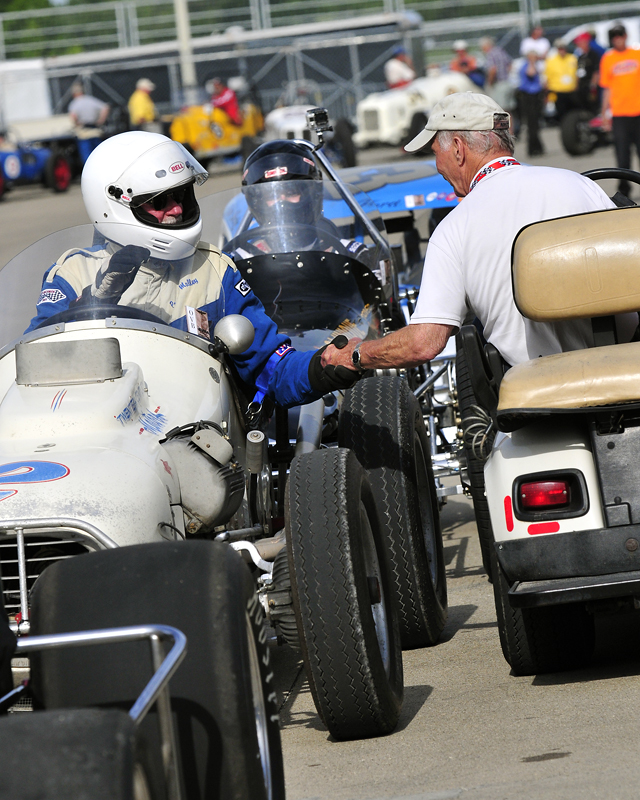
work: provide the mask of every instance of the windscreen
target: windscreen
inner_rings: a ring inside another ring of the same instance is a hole
[[[224,295],[219,277],[207,264],[208,252],[199,250],[194,257],[174,263],[152,259],[144,264],[130,287],[126,289],[119,299],[99,300],[89,292],[77,303],[74,298],[66,299],[64,292],[69,292],[65,285],[48,284],[42,292],[44,274],[57,262],[61,263],[56,276],[75,288],[78,274],[89,274],[108,263],[110,254],[118,250],[118,246],[107,242],[96,234],[91,224],[66,229],[47,236],[24,250],[0,269],[0,348],[20,338],[38,313],[41,318],[39,326],[115,316],[123,320],[131,319],[163,324],[209,338],[209,331],[224,313]],[[195,311],[206,304],[216,309],[216,319],[206,319]],[[161,291],[149,291],[148,287],[159,285],[157,277],[165,288]],[[92,248],[91,257],[87,259],[87,248]]]
[[[378,232],[384,229],[379,213],[365,193],[353,191],[353,198],[339,185],[330,181],[297,180],[268,182],[209,196],[200,202],[204,222],[203,236],[232,257],[236,265],[282,333],[292,336],[295,347],[301,349],[321,345],[326,337],[337,331],[364,336],[372,322],[372,312],[384,299],[384,286],[389,280],[389,262],[386,242]]]

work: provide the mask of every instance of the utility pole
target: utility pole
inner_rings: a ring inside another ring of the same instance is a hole
[[[181,79],[184,96],[184,100],[187,105],[193,105],[197,103],[198,90],[193,54],[188,6],[188,0],[173,0],[177,36],[179,49],[181,73]]]

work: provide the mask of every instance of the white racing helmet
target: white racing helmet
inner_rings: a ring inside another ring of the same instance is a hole
[[[108,240],[121,245],[135,245],[149,248],[152,258],[175,261],[194,255],[202,230],[202,222],[194,191],[194,183],[200,185],[208,179],[208,173],[182,145],[160,134],[137,131],[116,135],[102,142],[89,156],[82,171],[81,188],[86,210],[97,231]],[[152,203],[162,209],[168,193],[183,205],[182,220],[173,224],[162,223],[142,208],[143,204]]]

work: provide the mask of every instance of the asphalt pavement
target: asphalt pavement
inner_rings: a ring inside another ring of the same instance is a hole
[[[597,656],[591,668],[568,673],[531,677],[512,677],[500,649],[491,587],[483,571],[471,503],[461,496],[449,500],[442,512],[449,593],[449,617],[439,645],[404,653],[405,701],[398,729],[388,737],[354,742],[334,742],[318,718],[299,660],[293,651],[278,647],[275,656],[282,706],[281,714],[288,800],[513,800],[635,800],[640,796],[639,731],[637,703],[640,699],[640,624],[636,618],[598,618]],[[0,264],[47,233],[87,221],[77,184],[66,194],[54,195],[39,188],[16,188],[0,205]],[[611,148],[601,149],[586,158],[569,158],[561,149],[556,129],[543,131],[546,155],[529,160],[520,142],[516,154],[522,161],[583,170],[615,164]],[[238,184],[239,172],[213,178],[202,188],[205,194]],[[403,157],[397,150],[379,150],[361,153],[361,162],[375,163]],[[604,184],[610,195],[616,189]]]

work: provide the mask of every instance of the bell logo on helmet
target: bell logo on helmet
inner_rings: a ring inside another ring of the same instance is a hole
[[[177,173],[182,171],[186,168],[183,162],[176,162],[171,165],[169,169],[171,173]]]
[[[264,178],[267,179],[278,177],[288,174],[288,168],[285,166],[280,166],[273,169],[264,172]]]

